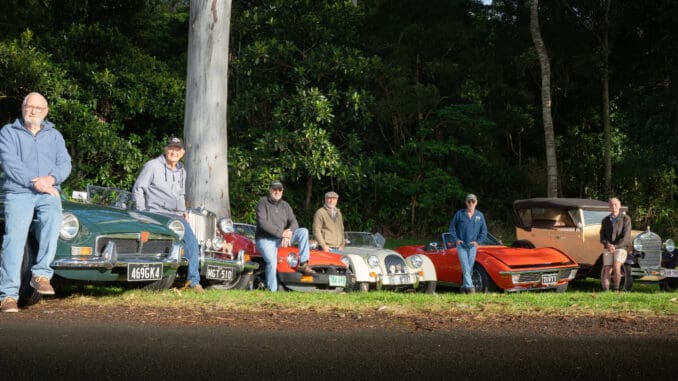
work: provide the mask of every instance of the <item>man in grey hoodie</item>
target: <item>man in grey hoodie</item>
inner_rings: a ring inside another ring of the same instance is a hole
[[[60,184],[64,182],[71,172],[71,159],[66,148],[64,139],[51,122],[45,120],[49,110],[46,98],[39,93],[33,92],[25,97],[22,104],[22,117],[11,124],[5,125],[0,132],[0,154],[4,175],[3,189],[5,193],[4,209],[5,233],[2,244],[2,252],[0,270],[0,312],[18,312],[19,291],[21,280],[21,268],[27,236],[35,213],[40,225],[38,240],[39,244],[36,262],[31,268],[32,274],[30,284],[38,293],[52,296],[55,292],[50,283],[54,271],[50,266],[55,256],[59,232],[62,221],[62,207],[60,195]]]
[[[166,215],[177,218],[182,222],[185,232],[183,239],[184,249],[184,256],[188,261],[187,281],[191,289],[197,292],[205,292],[200,284],[199,263],[199,245],[187,220],[188,215],[186,210],[185,191],[186,172],[184,166],[180,161],[185,153],[183,142],[178,138],[172,136],[167,143],[163,154],[145,163],[132,189],[133,197],[138,210]]]

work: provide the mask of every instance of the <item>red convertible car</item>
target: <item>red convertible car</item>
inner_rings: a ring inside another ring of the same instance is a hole
[[[304,275],[296,270],[299,264],[299,256],[297,247],[278,248],[277,268],[278,282],[278,290],[343,292],[355,288],[355,277],[349,269],[349,260],[342,255],[311,249],[310,253],[309,264],[316,274],[311,275]],[[240,223],[234,223],[235,232],[250,239],[250,245],[247,249],[252,252],[251,260],[259,264],[259,268],[254,274],[253,289],[266,288],[265,275],[265,263],[263,258],[258,252],[254,243],[255,225]]]
[[[559,292],[564,292],[575,275],[579,266],[574,260],[559,250],[552,248],[539,248],[511,247],[503,246],[500,241],[488,234],[488,239],[478,247],[476,259],[472,275],[475,288],[478,292],[540,290],[553,289]],[[437,274],[437,281],[439,286],[448,286],[459,287],[462,282],[461,267],[456,250],[448,233],[443,233],[441,242],[432,242],[424,246],[403,246],[395,250],[405,257],[416,255],[427,255],[433,263]]]

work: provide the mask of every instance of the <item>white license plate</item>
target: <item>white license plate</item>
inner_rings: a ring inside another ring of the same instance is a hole
[[[389,278],[390,284],[397,285],[409,284],[411,283],[409,275],[391,275],[393,276],[389,276]]]
[[[222,266],[214,265],[207,265],[206,271],[205,275],[206,279],[216,280],[220,280],[229,281],[233,279],[233,275],[234,269],[231,267]]]
[[[346,277],[342,275],[329,275],[329,286],[334,287],[345,287],[346,285]]]
[[[545,285],[551,285],[557,283],[557,274],[542,274],[542,284]]]
[[[678,269],[666,269],[665,272],[665,276],[668,277],[678,277]]]
[[[129,263],[127,269],[127,281],[140,281],[161,280],[163,273],[163,267],[162,263]]]

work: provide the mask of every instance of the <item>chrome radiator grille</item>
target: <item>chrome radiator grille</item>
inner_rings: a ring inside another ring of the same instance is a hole
[[[206,210],[194,209],[188,209],[188,222],[196,238],[200,244],[204,244],[206,241],[214,238],[216,231],[216,215],[213,213]]]
[[[648,231],[638,235],[634,241],[634,243],[640,242],[642,245],[642,250],[643,254],[638,259],[638,264],[642,267],[649,267],[653,268],[660,267],[661,261],[662,247],[661,238],[653,232]]]

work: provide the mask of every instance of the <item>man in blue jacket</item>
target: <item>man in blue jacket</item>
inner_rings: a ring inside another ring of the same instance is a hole
[[[200,293],[204,292],[200,282],[199,263],[200,257],[199,244],[187,220],[188,214],[186,209],[185,192],[186,172],[181,160],[185,153],[183,142],[178,137],[173,137],[168,140],[163,154],[145,163],[141,172],[136,180],[132,190],[133,197],[138,210],[161,214],[176,218],[183,224],[185,232],[183,237],[184,251],[184,256],[188,261],[187,278],[189,287],[194,291]]]
[[[0,133],[0,154],[4,175],[3,189],[5,194],[5,233],[3,238],[0,271],[0,312],[18,312],[19,290],[21,282],[21,269],[25,247],[29,231],[34,215],[36,215],[40,227],[37,231],[38,247],[36,262],[31,268],[32,276],[30,284],[40,294],[51,295],[55,293],[50,281],[53,275],[53,270],[50,266],[55,256],[58,238],[62,220],[62,208],[60,194],[60,184],[66,180],[71,171],[71,159],[66,148],[64,139],[51,122],[45,120],[49,110],[46,98],[38,93],[32,92],[25,97],[22,104],[22,118],[4,126]]]
[[[485,240],[487,236],[487,228],[484,216],[480,211],[476,210],[478,199],[473,193],[466,196],[466,208],[458,210],[455,214],[449,226],[449,231],[452,238],[456,245],[458,255],[462,270],[463,279],[461,289],[462,293],[475,293],[475,289],[472,280],[472,272],[475,261],[477,247],[479,243]]]

